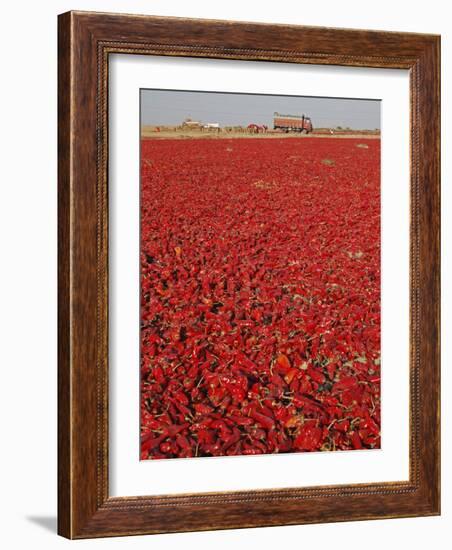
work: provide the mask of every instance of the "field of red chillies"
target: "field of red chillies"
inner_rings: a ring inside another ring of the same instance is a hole
[[[325,138],[233,139],[143,140],[141,155],[141,459],[192,457],[380,448],[380,140]]]

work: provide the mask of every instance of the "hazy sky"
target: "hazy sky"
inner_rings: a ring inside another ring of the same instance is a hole
[[[311,117],[314,128],[343,126],[358,129],[373,129],[380,128],[380,111],[381,101],[377,100],[268,95],[181,91],[141,89],[141,125],[178,125],[187,117],[207,123],[218,122],[221,126],[246,125],[252,123],[272,125],[274,111],[285,114],[306,115]]]

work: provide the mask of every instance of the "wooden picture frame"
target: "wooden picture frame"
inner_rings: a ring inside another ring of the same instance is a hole
[[[432,35],[173,18],[81,12],[69,12],[59,16],[58,111],[58,207],[59,211],[58,278],[59,305],[58,328],[58,460],[58,533],[69,538],[80,538],[387,518],[438,515],[440,511],[440,375],[439,371],[440,259],[440,37]],[[108,60],[112,53],[270,61],[275,62],[408,69],[410,74],[411,141],[410,305],[410,481],[367,484],[142,497],[109,497],[108,485]]]

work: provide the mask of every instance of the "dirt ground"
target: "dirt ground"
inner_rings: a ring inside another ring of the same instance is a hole
[[[307,134],[294,133],[286,133],[270,131],[258,134],[245,132],[233,131],[220,131],[222,132],[211,131],[189,130],[176,128],[172,129],[164,129],[156,132],[155,127],[144,126],[141,130],[141,137],[145,139],[194,139],[224,139],[247,138],[258,138],[262,139],[275,138],[339,138],[380,139],[380,133],[364,132],[366,133],[337,131],[332,134],[323,132]]]

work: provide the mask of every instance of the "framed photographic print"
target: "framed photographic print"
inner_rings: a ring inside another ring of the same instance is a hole
[[[83,12],[68,12],[59,16],[59,534],[77,538],[432,515],[440,511],[439,450],[439,36]]]

